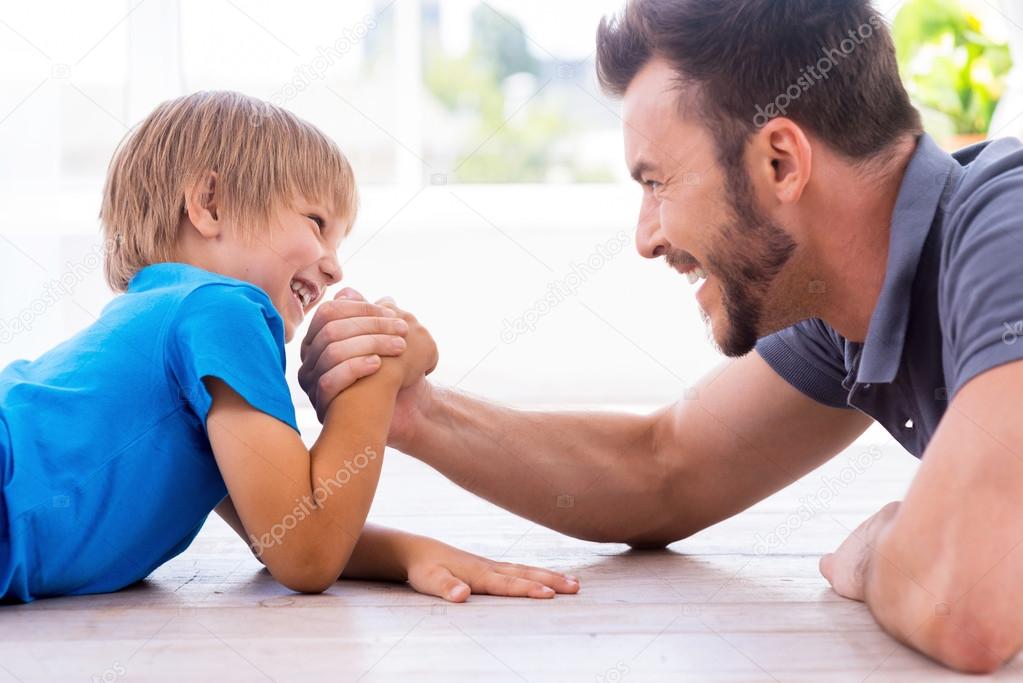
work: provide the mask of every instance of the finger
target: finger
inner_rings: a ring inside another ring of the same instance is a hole
[[[314,364],[326,346],[333,342],[368,334],[378,334],[398,336],[404,337],[408,333],[409,327],[407,322],[399,318],[369,317],[361,317],[332,320],[324,324],[320,330],[305,349],[302,358],[304,367],[307,360]]]
[[[447,568],[439,565],[434,565],[424,572],[412,571],[409,576],[409,581],[415,590],[421,593],[438,596],[451,602],[460,603],[468,599],[471,592],[470,587],[463,581],[454,576]]]
[[[360,301],[365,301],[364,296],[356,290],[350,287],[345,287],[335,294],[334,299],[348,299]]]
[[[484,592],[491,595],[513,597],[527,597],[541,599],[548,599],[555,596],[555,590],[541,583],[509,574],[505,574],[494,571],[490,571],[481,579],[479,587]]]
[[[548,586],[558,593],[569,594],[577,593],[581,587],[577,577],[563,574],[546,569],[523,565],[508,563],[500,563],[497,571],[503,574],[508,574],[530,580]]]
[[[832,581],[832,577],[834,557],[833,553],[829,553],[822,556],[819,563],[819,570],[823,577],[831,583]]]
[[[327,322],[338,319],[361,317],[397,317],[395,311],[386,307],[374,305],[367,302],[347,299],[336,299],[323,302],[316,310],[311,321],[302,345],[303,351]]]
[[[326,346],[316,363],[311,375],[318,377],[335,367],[348,360],[361,356],[368,356],[377,355],[378,349],[387,351],[386,355],[398,355],[404,351],[406,344],[405,340],[400,337],[384,335],[364,335],[332,343]]]
[[[321,351],[307,353],[298,372],[299,382],[303,389],[309,392],[324,373],[337,366],[361,356],[366,357],[370,356],[391,357],[401,355],[407,346],[401,335],[362,335],[326,344]]]
[[[321,375],[317,387],[316,404],[320,406],[327,406],[339,394],[361,378],[375,373],[381,365],[380,356],[373,355],[349,359]]]
[[[389,296],[381,298],[377,301],[377,305],[384,306],[393,310],[398,311],[398,306],[393,298]]]

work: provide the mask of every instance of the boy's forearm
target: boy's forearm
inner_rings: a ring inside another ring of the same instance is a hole
[[[342,574],[342,578],[402,582],[407,580],[407,570],[410,546],[421,538],[413,534],[367,523]]]
[[[311,488],[315,504],[331,523],[326,538],[340,538],[333,549],[340,554],[335,560],[340,568],[346,565],[363,529],[378,484],[386,439],[401,378],[400,367],[386,362],[378,373],[360,380],[336,398],[328,409],[322,433],[310,451]]]

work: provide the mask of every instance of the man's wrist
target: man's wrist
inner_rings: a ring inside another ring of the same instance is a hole
[[[436,388],[427,380],[423,379],[420,385],[402,390],[408,392],[416,392],[412,405],[408,411],[403,425],[400,431],[392,430],[388,445],[408,454],[413,454],[423,446],[424,441],[428,436],[431,424],[436,422],[441,412],[445,407],[439,399],[439,394],[446,393]]]

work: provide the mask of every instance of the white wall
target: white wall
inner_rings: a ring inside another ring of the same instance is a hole
[[[634,253],[631,234],[640,194],[631,184],[468,185],[440,184],[421,156],[439,139],[424,123],[428,112],[415,76],[421,71],[416,41],[418,1],[332,3],[307,0],[286,5],[259,0],[201,3],[190,0],[108,0],[99,3],[6,4],[0,11],[0,367],[17,358],[32,358],[94,320],[109,297],[99,265],[97,212],[106,162],[128,127],[160,101],[199,88],[234,88],[271,98],[314,62],[319,48],[366,26],[373,12],[394,12],[395,32],[371,30],[286,104],[330,132],[348,152],[363,183],[363,209],[355,231],[341,251],[347,282],[374,298],[390,294],[430,326],[442,350],[437,380],[504,400],[526,403],[663,403],[675,398],[716,360],[684,279]],[[598,17],[620,5],[616,0],[570,0],[559,5],[558,25],[574,22],[553,32],[546,4],[497,2],[496,7],[522,20],[538,59],[562,59],[590,78],[578,87],[559,84],[575,96],[571,106],[587,136],[581,140],[551,139],[550,145],[571,145],[577,158],[603,160],[624,178],[617,104],[601,97],[592,78],[592,41]],[[441,0],[446,33],[464,32],[473,1]],[[524,317],[536,324],[527,334],[501,337],[505,322]],[[367,75],[362,51],[374,43],[385,58]],[[57,297],[48,297],[48,283],[65,281]],[[613,239],[614,253],[598,248]],[[536,304],[550,294],[556,305]]]
[[[442,351],[437,380],[503,400],[528,403],[663,403],[676,398],[718,359],[707,341],[688,284],[661,263],[644,260],[635,252],[631,227],[639,191],[619,186],[450,186],[410,190],[367,188],[360,222],[341,250],[346,283],[374,298],[389,294],[428,324]],[[92,321],[110,296],[103,284],[94,216],[100,191],[48,196],[0,195],[2,286],[0,297],[0,364],[36,355]],[[51,305],[41,306],[50,280],[64,281],[66,289]],[[505,321],[528,320],[530,330],[512,335]],[[28,323],[29,330],[15,331],[17,317]]]

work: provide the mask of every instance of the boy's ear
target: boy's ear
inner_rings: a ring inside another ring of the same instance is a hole
[[[203,237],[210,239],[214,239],[220,236],[223,225],[219,220],[218,211],[217,176],[215,172],[210,171],[202,175],[185,194],[185,211],[190,222]]]

